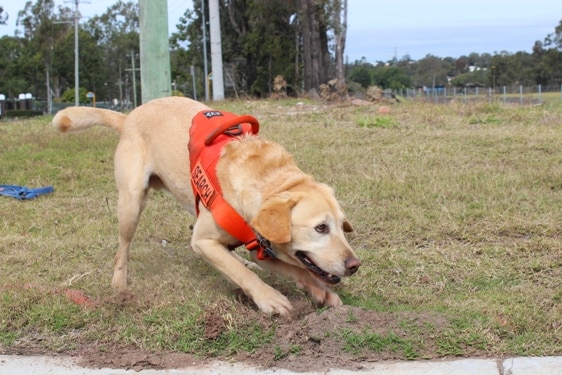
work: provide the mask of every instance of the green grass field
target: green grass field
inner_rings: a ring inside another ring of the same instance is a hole
[[[389,115],[378,115],[378,106],[325,105],[316,102],[290,100],[223,102],[216,108],[255,115],[261,122],[261,135],[284,145],[293,155],[302,169],[333,187],[355,229],[349,240],[364,264],[357,274],[336,287],[345,303],[367,313],[398,317],[400,330],[381,334],[352,328],[356,318],[348,316],[345,323],[352,329],[328,326],[326,336],[336,337],[342,351],[364,357],[379,350],[395,351],[397,358],[436,358],[444,356],[562,355],[562,104],[552,101],[540,106],[519,107],[492,103],[452,103],[445,105],[407,102],[391,106]],[[210,267],[203,263],[189,248],[190,226],[195,220],[165,193],[152,193],[131,249],[130,280],[135,297],[128,301],[116,301],[110,288],[113,257],[117,247],[116,193],[112,161],[118,134],[102,127],[77,134],[61,135],[49,126],[50,117],[21,121],[0,121],[0,184],[56,187],[53,194],[24,202],[0,196],[0,352],[36,351],[65,352],[95,343],[100,350],[130,346],[152,351],[174,351],[205,355],[228,356],[272,347],[276,360],[290,355],[298,357],[303,348],[299,343],[286,348],[274,340],[281,323],[276,316],[263,320],[247,319],[260,314]],[[264,273],[261,277],[296,301],[308,300],[291,282]],[[210,340],[204,321],[211,310],[220,315],[226,326]],[[69,298],[69,290],[85,294],[95,305],[79,305]],[[441,326],[422,320],[428,315],[440,317]],[[317,314],[331,314],[321,308]]]

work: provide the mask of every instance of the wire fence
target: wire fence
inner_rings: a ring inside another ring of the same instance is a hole
[[[562,86],[544,86],[539,85],[531,87],[519,85],[520,86],[504,86],[492,88],[479,87],[451,88],[444,87],[426,88],[414,88],[395,90],[384,90],[384,97],[399,97],[436,103],[448,103],[452,101],[459,101],[467,103],[478,101],[496,102],[515,105],[537,105],[545,103],[562,103]],[[47,114],[54,114],[62,109],[74,105],[71,103],[51,103],[51,109],[46,101],[29,98],[21,99],[12,99],[6,100],[4,96],[0,94],[0,119],[5,117],[10,110],[30,110]],[[123,111],[132,109],[131,105],[119,105],[109,101],[98,101],[96,107]],[[92,106],[92,103],[84,103],[80,105]]]
[[[465,102],[474,101],[478,101],[501,102],[507,104],[518,104],[522,105],[537,104],[541,104],[547,102],[558,102],[562,103],[562,84],[558,87],[552,86],[547,86],[543,87],[540,85],[533,87],[526,87],[522,86],[504,86],[492,88],[477,87],[463,88],[451,88],[441,87],[394,90],[392,93],[399,96],[412,99],[428,101],[438,103],[447,103],[453,100],[460,100]]]

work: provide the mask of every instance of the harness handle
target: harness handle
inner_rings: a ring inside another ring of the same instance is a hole
[[[257,119],[251,116],[247,115],[236,117],[227,121],[223,123],[218,127],[206,138],[204,143],[207,146],[211,145],[216,138],[230,128],[237,125],[248,123],[251,125],[251,131],[255,136],[259,131],[259,123]]]

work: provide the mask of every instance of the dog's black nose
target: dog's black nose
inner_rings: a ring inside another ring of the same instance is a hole
[[[356,258],[350,258],[346,260],[345,265],[350,275],[354,274],[358,269],[361,265],[361,262]]]

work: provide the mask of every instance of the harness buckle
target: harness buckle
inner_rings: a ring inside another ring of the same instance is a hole
[[[256,238],[249,242],[245,244],[246,248],[251,251],[256,250],[256,256],[258,260],[269,260],[276,259],[275,253],[272,248],[270,241],[263,237],[258,233]]]

